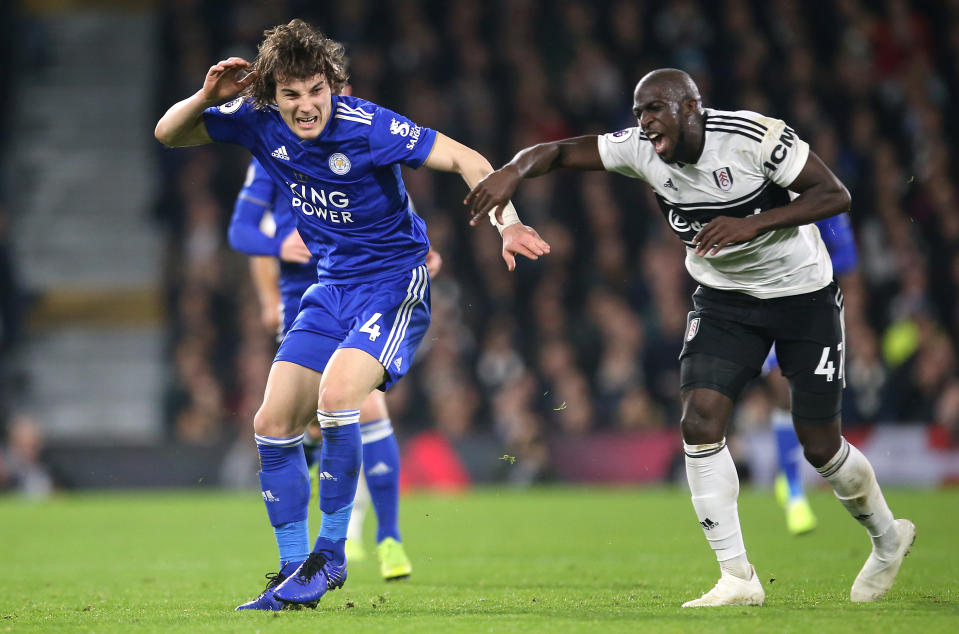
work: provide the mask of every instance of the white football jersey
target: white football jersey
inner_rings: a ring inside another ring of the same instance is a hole
[[[831,261],[815,224],[770,231],[745,242],[726,246],[716,255],[697,256],[691,241],[705,223],[718,216],[744,217],[787,204],[790,200],[788,187],[800,173],[809,155],[809,147],[784,122],[749,111],[726,111],[705,109],[705,146],[696,164],[666,163],[656,154],[651,143],[638,127],[598,136],[598,147],[605,169],[646,181],[652,188],[670,227],[687,246],[686,268],[698,283],[716,289],[743,292],[762,299],[795,295],[815,291],[830,284],[833,274]]]

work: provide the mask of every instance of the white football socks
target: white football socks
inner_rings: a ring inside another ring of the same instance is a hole
[[[709,545],[714,551],[723,571],[748,580],[751,574],[740,526],[737,501],[739,490],[739,481],[735,466],[724,439],[718,443],[699,445],[684,444],[686,471],[694,508]]]
[[[898,536],[889,530],[893,525],[894,517],[883,496],[870,463],[860,451],[843,438],[841,448],[831,460],[817,470],[831,485],[837,498],[852,516],[865,527],[875,546],[880,550],[895,549],[898,544]],[[889,544],[884,543],[883,536],[888,537]]]

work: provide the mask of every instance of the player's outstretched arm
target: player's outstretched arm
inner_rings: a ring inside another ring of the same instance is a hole
[[[172,106],[159,120],[155,129],[155,137],[167,147],[178,147],[211,143],[202,116],[203,111],[207,108],[229,100],[239,95],[255,78],[255,72],[250,72],[240,79],[240,74],[250,69],[250,63],[238,57],[231,57],[212,66],[205,77],[203,85],[198,92]]]
[[[492,166],[483,156],[474,150],[438,132],[431,152],[424,165],[433,169],[459,173],[471,188],[475,187],[482,179],[492,172]],[[507,197],[498,210],[494,223],[500,231],[503,238],[502,256],[510,271],[515,270],[515,255],[521,255],[534,260],[549,253],[550,247],[533,228],[522,224]]]
[[[799,174],[788,189],[800,195],[786,205],[743,218],[720,216],[707,223],[693,239],[697,255],[715,255],[726,245],[746,241],[771,230],[809,224],[849,210],[851,199],[848,190],[814,152],[810,151],[807,161]]]
[[[557,169],[566,168],[585,170],[603,170],[604,166],[599,153],[597,136],[591,135],[540,144],[526,148],[517,153],[511,161],[498,170],[488,175],[475,185],[471,185],[472,189],[463,202],[470,208],[470,224],[475,226],[484,215],[492,211],[496,214],[496,218],[500,220],[502,211],[514,193],[521,179],[538,176]]]

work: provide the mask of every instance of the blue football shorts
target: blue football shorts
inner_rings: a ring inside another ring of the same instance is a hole
[[[313,284],[303,296],[296,318],[280,345],[274,361],[287,361],[322,372],[335,351],[340,348],[355,348],[365,351],[378,360],[386,372],[386,378],[379,388],[384,391],[402,378],[412,365],[415,353],[430,324],[430,282],[426,266],[422,265],[401,276],[366,283],[335,285]]]
[[[299,289],[284,290],[281,295],[281,303],[279,307],[280,313],[280,330],[277,334],[277,341],[280,342],[291,329],[300,309],[301,299],[306,290],[311,286],[309,284]]]

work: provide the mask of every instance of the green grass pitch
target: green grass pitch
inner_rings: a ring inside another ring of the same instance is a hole
[[[959,490],[888,490],[886,496],[897,515],[915,520],[919,537],[890,594],[877,604],[853,605],[848,600],[849,586],[869,552],[866,534],[825,490],[810,496],[820,525],[810,536],[790,537],[770,492],[743,490],[740,506],[746,544],[767,591],[767,605],[759,608],[680,609],[680,604],[712,587],[719,570],[695,519],[687,493],[676,488],[594,489],[561,487],[525,490],[481,489],[459,497],[414,495],[403,498],[401,522],[414,569],[410,581],[383,583],[374,558],[352,564],[346,586],[325,596],[317,610],[275,613],[234,613],[233,608],[262,590],[263,574],[275,568],[275,548],[258,493],[181,492],[65,495],[38,504],[0,497],[0,632],[390,632],[753,632],[959,632]],[[375,523],[371,514],[366,526],[369,543]]]

